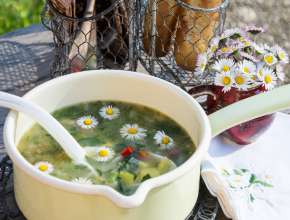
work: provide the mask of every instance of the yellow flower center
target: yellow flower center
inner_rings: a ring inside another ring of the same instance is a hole
[[[168,136],[164,136],[162,139],[162,144],[166,145],[169,144],[170,140]]]
[[[137,128],[132,127],[128,129],[128,133],[131,134],[137,134],[138,131]]]
[[[201,70],[204,70],[206,66],[203,62],[200,66]]]
[[[264,78],[265,83],[268,84],[272,83],[272,77],[270,75],[266,75]]]
[[[235,80],[238,85],[243,85],[245,83],[245,79],[241,76],[237,76],[236,78],[235,76]]]
[[[231,78],[227,76],[226,75],[223,79],[223,84],[227,86],[228,85],[231,83]]]
[[[91,125],[93,121],[91,120],[93,119],[88,118],[86,119],[85,119],[83,123],[86,125]]]
[[[248,41],[245,41],[244,44],[245,47],[247,47],[251,45],[252,44]]]
[[[224,72],[228,72],[230,69],[231,68],[227,65],[224,65],[222,69],[223,69]]]
[[[217,50],[217,46],[212,46],[211,48],[211,52],[215,52]]]
[[[273,63],[273,56],[271,55],[266,55],[264,59],[266,63],[271,64]]]
[[[48,166],[46,164],[43,164],[39,165],[38,169],[43,172],[47,171],[48,170]]]
[[[262,69],[258,71],[258,74],[261,78],[263,74],[263,73]]]
[[[228,52],[230,49],[228,47],[224,47],[220,49],[222,50],[221,51],[224,53]]]
[[[282,60],[286,58],[286,56],[284,52],[280,52],[279,55],[280,59],[282,59]]]
[[[109,108],[106,109],[106,114],[108,115],[112,115],[113,113],[113,109],[109,107]]]
[[[250,72],[249,67],[244,67],[243,70],[243,72],[248,74]]]
[[[98,153],[99,156],[101,157],[105,157],[109,155],[109,151],[105,149],[101,149]]]

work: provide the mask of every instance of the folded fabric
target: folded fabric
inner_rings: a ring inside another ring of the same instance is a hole
[[[250,145],[242,146],[235,145],[225,142],[221,136],[214,138],[211,143],[207,157],[202,166],[202,176],[211,194],[217,197],[226,216],[235,220],[262,220],[285,219],[290,219],[289,213],[290,203],[290,116],[282,113],[277,113],[274,121],[271,127],[254,143]]]

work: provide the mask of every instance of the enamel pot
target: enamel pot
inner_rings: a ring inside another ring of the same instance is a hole
[[[108,186],[100,185],[92,186],[88,185],[80,186],[39,172],[23,158],[16,147],[24,133],[33,125],[34,121],[22,114],[11,111],[6,120],[4,131],[4,138],[7,151],[13,162],[14,168],[14,185],[16,200],[21,210],[28,220],[147,220],[184,220],[190,212],[195,204],[199,192],[200,168],[202,162],[206,156],[210,141],[212,137],[233,126],[248,120],[286,108],[290,106],[290,86],[285,86],[241,101],[226,107],[208,117],[199,104],[188,94],[176,86],[163,80],[145,74],[116,70],[100,70],[98,71],[89,71],[68,75],[51,80],[35,88],[28,93],[24,97],[38,105],[49,112],[74,104],[99,100],[112,100],[130,102],[144,105],[160,111],[177,121],[188,133],[197,147],[195,153],[183,164],[170,172],[155,178],[149,179],[142,183],[134,194],[130,196],[124,196]]]

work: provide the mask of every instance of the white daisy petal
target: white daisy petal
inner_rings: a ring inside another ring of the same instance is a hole
[[[260,45],[254,42],[252,42],[252,46],[259,54],[263,54],[267,53],[267,52],[263,45]]]
[[[218,60],[214,63],[212,68],[216,71],[220,73],[224,73],[231,72],[233,69],[235,65],[235,63],[233,59],[222,59]]]
[[[90,115],[86,116],[85,116],[78,118],[76,122],[78,126],[84,129],[88,129],[95,128],[98,124],[98,120],[94,117]]]
[[[54,169],[54,166],[50,163],[46,161],[42,161],[38,162],[35,164],[34,165],[35,168],[41,172],[48,174],[52,173]]]
[[[281,63],[285,64],[289,63],[289,56],[287,52],[282,48],[279,46],[277,44],[274,48],[274,51],[279,59]]]
[[[203,54],[199,54],[198,57],[196,65],[195,73],[198,75],[202,75],[204,72],[206,68],[207,62],[208,62],[207,53],[201,53]]]
[[[84,148],[88,157],[92,158],[99,162],[105,162],[111,160],[115,155],[115,153],[113,149],[109,147],[105,146],[98,146],[96,147],[86,147]]]
[[[147,130],[138,126],[137,124],[126,124],[120,129],[120,133],[123,138],[133,141],[136,140],[140,140],[145,138]]]
[[[118,108],[111,106],[113,105],[107,105],[109,106],[105,106],[101,108],[99,112],[100,116],[104,118],[105,119],[112,120],[119,117],[120,113],[120,110]]]
[[[225,30],[221,36],[221,39],[223,39],[231,37],[235,35],[243,36],[245,35],[244,31],[239,28],[233,28]]]
[[[160,145],[161,149],[170,149],[174,146],[174,142],[172,138],[167,135],[164,131],[157,131],[155,135],[154,134],[154,139],[156,144]]]
[[[216,74],[215,79],[215,85],[220,86],[224,87],[223,88],[222,91],[225,92],[229,91],[232,88],[234,81],[232,74],[229,72],[222,72],[224,73]]]
[[[282,65],[278,64],[276,66],[276,74],[279,80],[284,81],[286,76],[285,77],[284,67]]]
[[[80,178],[76,178],[72,180],[71,181],[71,182],[83,185],[93,185],[92,181],[90,179],[82,177],[78,177]]]

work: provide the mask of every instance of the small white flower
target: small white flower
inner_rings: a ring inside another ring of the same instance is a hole
[[[220,86],[224,87],[223,88],[222,91],[225,92],[229,91],[232,88],[234,81],[232,74],[229,72],[225,72],[217,74],[216,73],[215,80],[215,85]]]
[[[101,108],[99,112],[100,116],[106,119],[111,120],[115,119],[115,118],[119,117],[120,113],[120,110],[118,108],[111,106],[113,105],[107,105],[109,106],[105,106]]]
[[[230,59],[222,59],[218,60],[214,63],[213,68],[215,70],[220,73],[227,73],[232,71],[235,65],[235,64],[234,60]]]
[[[161,149],[169,149],[173,147],[174,146],[174,142],[172,138],[167,135],[164,131],[157,131],[155,135],[154,134],[154,139],[156,144],[160,145]]]
[[[90,179],[82,177],[78,177],[80,178],[76,178],[72,180],[71,181],[71,182],[83,185],[93,185],[92,181]]]
[[[253,62],[246,60],[244,60],[238,64],[239,70],[241,72],[246,75],[251,76],[255,74],[256,72],[256,66]]]
[[[234,84],[234,86],[240,90],[247,90],[249,88],[249,84],[250,78],[248,75],[241,73],[237,71],[233,76]]]
[[[195,73],[198,75],[202,75],[204,72],[206,68],[207,62],[208,62],[207,53],[201,53],[203,54],[199,54],[198,57],[196,65]]]
[[[248,47],[252,46],[253,42],[249,39],[244,37],[241,37],[237,39],[241,42],[241,43],[243,46],[244,47]]]
[[[243,36],[245,34],[241,29],[237,28],[233,28],[225,30],[221,37],[221,39],[223,39],[231,37],[235,35]]]
[[[264,47],[265,46],[257,44],[254,42],[252,42],[252,46],[257,52],[261,54],[265,54],[267,52]]]
[[[120,133],[122,137],[127,139],[130,140],[138,140],[142,139],[146,137],[146,129],[140,127],[136,124],[126,124],[120,129]]]
[[[285,64],[289,63],[289,56],[286,51],[282,48],[280,46],[276,45],[274,48],[274,50],[276,54],[281,62],[281,63]]]
[[[282,65],[278,64],[276,66],[276,74],[279,80],[284,81],[285,80],[285,76],[284,67]]]
[[[273,89],[276,84],[277,78],[274,73],[272,69],[265,67],[267,68],[263,68],[262,73],[263,73],[262,80],[264,87],[268,90]]]
[[[37,162],[34,166],[36,169],[44,173],[49,174],[53,172],[54,168],[54,166],[50,163],[46,161],[39,161],[41,162]]]
[[[84,129],[88,129],[95,128],[98,124],[98,120],[94,117],[90,115],[86,116],[85,116],[78,118],[76,122],[78,126]]]
[[[209,53],[213,53],[217,50],[219,46],[220,38],[219,37],[215,37],[210,41],[209,52]]]
[[[258,80],[262,81],[263,79],[263,72],[265,67],[265,63],[263,62],[259,62],[258,64],[257,62],[256,75],[258,79]]]
[[[218,50],[217,55],[227,55],[231,54],[237,50],[238,48],[230,46],[226,46],[224,47],[223,47]]]
[[[265,50],[269,52],[272,51],[270,46],[267,44],[263,44],[264,51]]]
[[[84,148],[86,152],[89,157],[94,159],[99,162],[105,162],[110,160],[114,157],[115,153],[112,148],[105,146],[98,146],[96,147],[86,147]]]
[[[269,53],[265,54],[263,59],[265,63],[269,66],[271,66],[277,63],[277,59],[275,55],[272,53]]]

